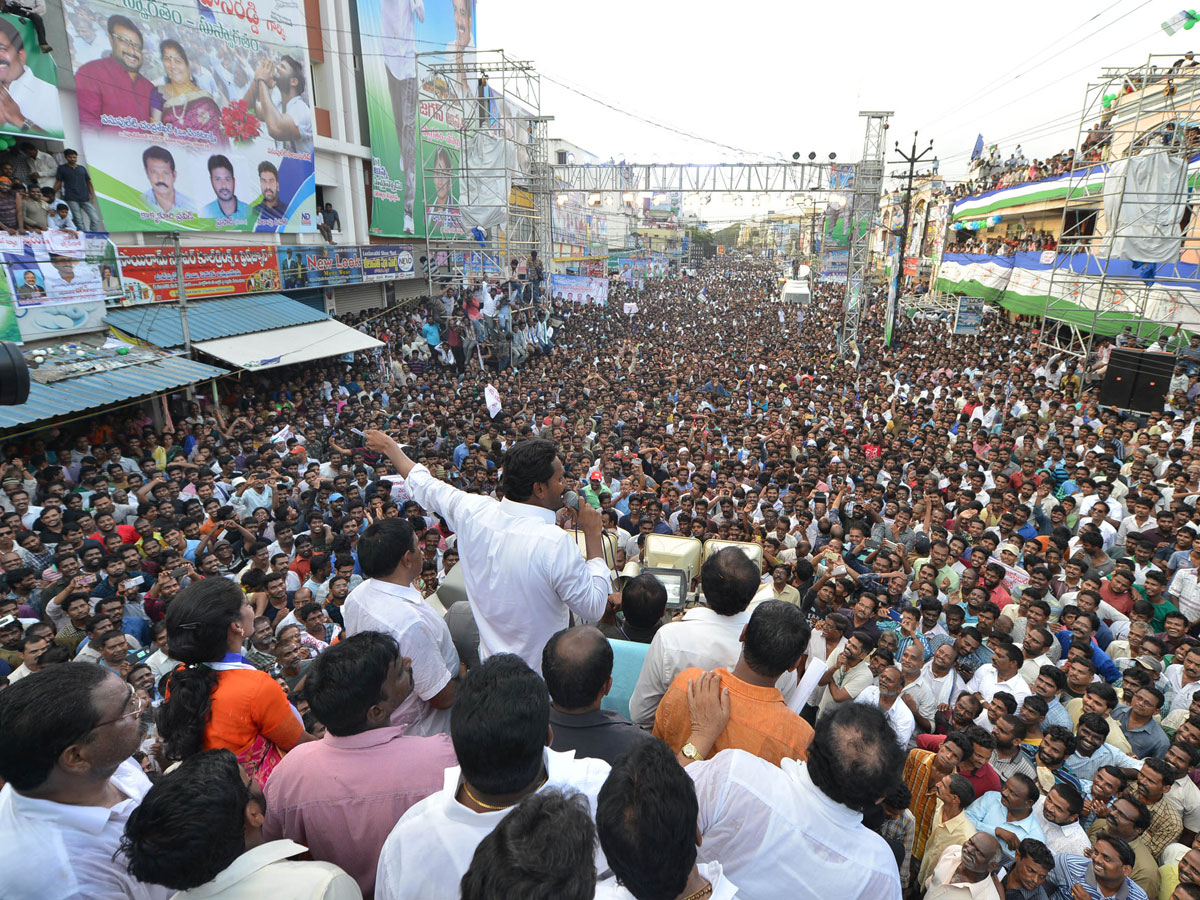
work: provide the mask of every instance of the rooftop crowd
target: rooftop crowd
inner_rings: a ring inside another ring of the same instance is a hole
[[[1075,362],[1037,352],[1027,324],[988,314],[979,336],[950,338],[934,320],[899,318],[893,347],[884,348],[877,290],[849,359],[839,356],[841,286],[820,285],[811,307],[781,307],[774,267],[727,255],[639,290],[614,281],[607,306],[569,306],[520,282],[446,291],[419,307],[347,317],[387,343],[385,352],[220,382],[220,401],[176,405],[166,426],[128,410],[6,442],[0,467],[0,896],[7,898],[231,897],[528,898],[1101,898],[1200,900],[1200,512],[1200,464],[1192,448],[1200,388],[1193,374],[1161,413],[1138,417],[1103,408]],[[654,535],[692,536],[710,549],[690,585],[700,602],[669,609],[664,583],[639,569]]]

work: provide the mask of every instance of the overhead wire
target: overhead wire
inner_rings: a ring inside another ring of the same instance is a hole
[[[962,110],[967,105],[983,99],[1008,84],[1016,81],[1052,61],[1053,56],[1026,68],[1022,68],[1028,62],[1061,43],[1069,38],[1077,46],[1081,46],[1088,40],[1109,28],[1148,5],[1153,0],[1143,0],[1143,2],[1082,38],[1074,37],[1072,33],[1059,37],[1033,55],[1012,67],[1021,69],[1010,77],[993,81],[967,100],[925,124],[922,128],[927,128]],[[1126,0],[1117,0],[1085,21],[1083,26],[1094,20]]]

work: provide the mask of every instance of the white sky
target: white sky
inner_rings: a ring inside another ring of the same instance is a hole
[[[933,137],[943,176],[960,178],[978,132],[1007,155],[1019,142],[1029,158],[1041,158],[1074,145],[1086,86],[1104,66],[1141,66],[1149,53],[1180,55],[1193,47],[1200,53],[1200,27],[1168,37],[1159,24],[1182,8],[1176,0],[1096,0],[1081,5],[1052,0],[1008,0],[1004,3],[922,2],[797,3],[784,0],[741,0],[735,3],[612,0],[596,5],[530,0],[480,0],[476,45],[533,61],[541,73],[653,120],[768,157],[836,151],[839,161],[854,162],[862,151],[864,109],[893,110],[888,148],[898,139],[907,153],[914,129],[920,129],[919,150]],[[599,155],[645,162],[734,162],[745,156],[683,137],[606,109],[542,78],[542,113],[555,116],[549,132]]]

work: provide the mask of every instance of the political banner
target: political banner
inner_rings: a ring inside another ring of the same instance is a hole
[[[608,299],[608,279],[603,277],[595,277],[575,275],[551,274],[551,296],[556,299],[560,297],[571,302],[606,306]]]
[[[105,234],[91,235],[80,232],[49,231],[22,235],[0,234],[0,256],[9,290],[18,309],[56,305],[102,301],[118,302],[122,295],[115,250]]]
[[[159,3],[152,0],[63,0],[76,88],[83,156],[94,187],[104,228],[111,231],[315,232],[314,122],[304,7],[293,0],[199,0],[191,4]],[[100,231],[100,222],[75,223]]]
[[[0,135],[9,136],[0,138],[0,150],[33,137],[61,141],[64,136],[62,114],[57,85],[57,69],[54,59],[47,53],[42,52],[31,20],[3,13],[0,17],[0,87],[4,88],[0,105]]]
[[[283,289],[318,287],[363,282],[362,249],[356,246],[336,247],[323,246],[315,249],[278,248],[278,266]]]
[[[959,295],[954,323],[953,334],[957,335],[970,336],[978,334],[982,324],[985,301],[981,298]]]
[[[845,250],[827,250],[821,258],[820,277],[821,282],[840,283],[845,283],[848,276],[848,267],[849,253]]]
[[[676,224],[682,207],[682,192],[665,192],[653,194],[649,197],[643,198],[643,219],[649,222],[669,224]]]
[[[279,290],[281,285],[275,247],[256,246],[252,247],[194,247],[181,250],[186,290],[190,299]],[[121,279],[127,304],[178,300],[178,289],[175,254],[171,248],[121,247],[119,251]]]
[[[617,261],[619,279],[640,289],[644,288],[644,282],[650,271],[650,260],[642,258],[619,257]]]
[[[405,245],[378,245],[363,248],[361,266],[364,281],[382,281],[416,278],[414,249]]]
[[[372,202],[371,233],[386,236],[459,237],[465,234],[458,211],[459,185],[457,175],[461,158],[460,131],[468,103],[476,103],[476,84],[466,74],[475,56],[476,0],[357,0],[364,83],[372,152]],[[428,60],[417,61],[417,53],[448,51],[434,58],[437,64],[463,66],[455,80],[430,70]]]

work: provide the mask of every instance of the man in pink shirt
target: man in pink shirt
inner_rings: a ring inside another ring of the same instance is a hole
[[[442,787],[444,769],[458,765],[449,735],[405,736],[403,726],[390,725],[390,717],[413,689],[411,665],[399,652],[395,639],[386,633],[366,631],[340,640],[317,657],[309,670],[305,690],[312,712],[328,731],[322,740],[294,747],[273,771],[265,787],[268,815],[262,832],[267,840],[286,838],[309,847],[313,859],[336,864],[354,877],[366,898],[374,894],[377,865],[382,846],[404,811]]]
[[[143,35],[131,20],[121,15],[111,15],[106,23],[112,50],[111,56],[86,63],[76,71],[77,98],[80,126],[87,128],[121,128],[124,124],[116,120],[130,118],[139,121],[150,121],[150,103],[153,84],[140,73],[143,57]],[[102,116],[112,117],[112,121],[102,121]]]

